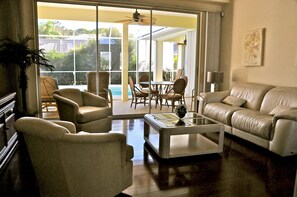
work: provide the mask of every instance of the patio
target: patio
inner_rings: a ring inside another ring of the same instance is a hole
[[[130,106],[131,102],[130,98],[128,101],[122,101],[121,99],[117,98],[113,100],[113,111],[114,119],[120,119],[133,118],[142,117],[143,115],[144,114],[149,113],[149,105],[144,106],[143,104],[137,104],[136,109],[134,109],[134,104],[131,108]],[[43,118],[48,119],[57,119],[59,118],[55,107],[49,107],[49,111],[43,110]],[[158,105],[156,109],[155,107],[155,103],[154,101],[150,102],[152,103],[151,113],[171,112],[172,109],[170,105],[169,107],[163,105],[162,110],[160,110],[160,105]],[[186,101],[186,104],[188,108],[188,111],[192,111],[194,109],[190,110],[191,104],[191,99],[190,95],[185,97]],[[193,109],[194,107],[194,103],[192,107]]]

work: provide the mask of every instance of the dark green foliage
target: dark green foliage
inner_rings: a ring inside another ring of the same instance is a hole
[[[29,49],[29,41],[33,39],[32,37],[26,36],[23,38],[19,36],[19,41],[15,41],[9,38],[5,38],[0,40],[0,64],[7,67],[10,66],[17,66],[20,68],[19,83],[19,87],[22,91],[22,98],[23,110],[25,114],[27,111],[26,98],[27,80],[26,69],[35,64],[36,65],[44,69],[53,70],[54,66],[49,63],[49,60],[44,57],[46,55],[42,49]]]

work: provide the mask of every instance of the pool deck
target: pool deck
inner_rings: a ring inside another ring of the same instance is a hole
[[[149,105],[144,106],[144,104],[137,104],[136,109],[134,109],[134,104],[131,108],[130,106],[131,104],[131,100],[125,101],[120,100],[122,99],[116,99],[116,97],[113,101],[113,114],[115,118],[115,119],[140,117],[145,114],[149,113]],[[160,110],[160,105],[158,105],[156,109],[155,104],[153,100],[152,103],[151,113],[171,112],[172,110],[171,106],[167,107],[168,106],[163,105],[162,110]],[[53,119],[57,119],[59,118],[57,112],[55,108],[51,108],[50,110],[49,108],[49,112],[43,111],[43,116],[44,118]],[[186,103],[188,107],[188,110],[190,110],[191,104],[191,99],[190,97],[186,97]]]

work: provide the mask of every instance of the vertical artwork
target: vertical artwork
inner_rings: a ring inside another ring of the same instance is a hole
[[[243,65],[246,66],[261,66],[262,64],[263,49],[264,37],[264,28],[260,28],[262,29],[258,29],[250,31],[249,31],[244,35],[243,52]]]

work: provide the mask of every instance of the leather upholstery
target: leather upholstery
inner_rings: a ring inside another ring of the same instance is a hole
[[[240,83],[232,87],[228,95],[228,91],[224,91],[212,93],[201,93],[199,96],[199,108],[198,112],[214,120],[215,121],[223,123],[226,131],[232,134],[254,143],[282,156],[297,155],[297,87],[276,87],[269,85],[253,83]],[[236,107],[222,103],[222,100],[230,95],[247,100],[246,103],[240,107]],[[275,110],[276,113],[271,114],[271,111],[276,108],[283,109],[281,110]]]
[[[273,110],[276,106],[280,105],[284,105],[297,108],[297,88],[295,87],[276,87],[272,89],[271,89],[265,96],[262,103],[260,111],[264,113],[268,113]]]
[[[228,105],[218,102],[213,102],[215,103],[210,103],[206,105],[204,111],[204,115],[211,118],[216,120],[222,123],[227,125],[231,125],[231,118],[234,112],[243,108]]]
[[[265,95],[268,91],[274,87],[275,86],[261,84],[253,83],[239,83],[241,84],[237,84],[233,87],[232,87],[230,95],[241,98],[246,100],[246,101],[243,106],[243,107],[248,109],[259,110],[263,99]]]
[[[244,110],[235,111],[232,117],[231,123],[233,127],[244,131],[268,140],[272,139],[271,138],[270,134],[272,130],[272,116],[265,114],[263,114],[258,111],[246,109]]]

